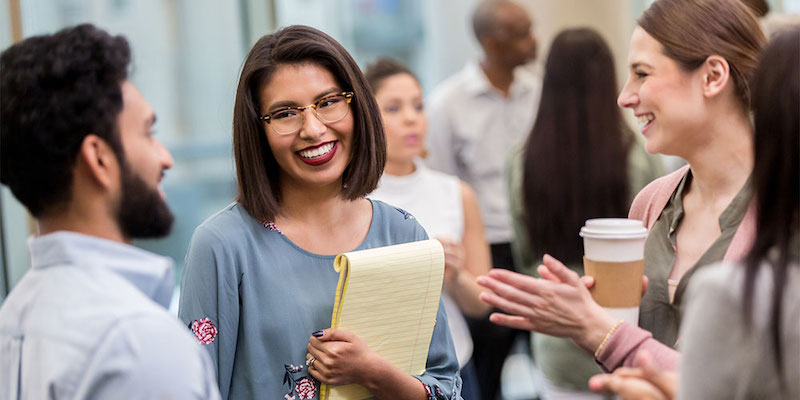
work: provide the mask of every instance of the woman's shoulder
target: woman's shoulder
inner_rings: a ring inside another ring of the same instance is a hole
[[[689,166],[687,165],[656,179],[642,189],[637,196],[637,199],[641,197],[664,196],[669,197],[678,185],[682,178],[686,175],[689,170]]]
[[[401,208],[390,205],[379,200],[372,199],[373,211],[373,221],[370,230],[379,242],[390,242],[385,244],[400,243],[426,239],[427,237],[424,230],[417,221],[413,214]]]
[[[778,384],[772,350],[771,326],[774,279],[771,265],[765,261],[759,266],[751,300],[752,310],[750,317],[744,313],[743,302],[746,266],[739,262],[723,262],[703,267],[697,271],[689,283],[681,328],[684,375],[680,390],[683,396],[689,398],[707,398],[709,394],[726,394],[725,398],[773,398]],[[800,269],[796,261],[788,268],[781,314],[781,321],[797,321],[800,316]],[[800,344],[797,324],[783,324],[780,332],[786,369],[784,373],[786,377],[798,377],[798,359]],[[800,393],[800,387],[794,382],[790,382],[794,387],[794,393]],[[709,381],[708,374],[716,375]]]
[[[721,300],[728,297],[735,296],[738,290],[742,289],[742,280],[745,267],[739,263],[726,261],[704,267],[696,272],[688,283],[687,294],[689,298],[695,298],[699,296],[707,297],[711,300]]]
[[[716,264],[707,266],[697,271],[690,281],[687,290],[687,294],[691,302],[699,298],[701,304],[711,302],[733,304],[739,307],[742,299],[746,267],[742,262],[724,261]],[[771,295],[774,285],[773,270],[768,262],[763,262],[758,268],[754,289],[754,294],[757,299],[763,297],[765,299]],[[788,298],[795,298],[800,304],[800,290],[793,290],[794,286],[800,288],[800,265],[795,264],[789,266],[785,280],[785,286]],[[768,303],[762,306],[768,308]],[[757,309],[759,304],[755,304]]]
[[[414,215],[402,208],[391,205],[379,200],[371,199],[373,210],[373,224],[381,225],[386,224],[404,226],[412,226],[416,223]]]
[[[236,239],[246,236],[252,235],[256,230],[264,228],[264,224],[254,219],[244,208],[239,202],[233,202],[214,214],[210,216],[197,227],[194,234],[195,237],[205,237],[209,236],[217,238],[223,238],[227,241],[237,241]]]
[[[642,220],[649,229],[655,221],[667,203],[680,182],[689,170],[688,165],[659,178],[650,183],[636,195],[630,208],[629,217],[633,219]]]
[[[707,266],[696,272],[690,281],[687,290],[687,317],[693,315],[701,318],[709,313],[732,313],[741,314],[744,294],[744,283],[746,272],[746,266],[741,262],[724,261],[716,264]],[[771,304],[775,281],[771,265],[766,262],[762,262],[757,271],[752,298],[753,314],[756,326],[762,329],[768,325],[768,318],[771,313]],[[794,314],[800,313],[800,288],[800,270],[800,266],[795,264],[788,267],[784,287],[784,313],[789,309],[794,309]]]
[[[461,181],[459,177],[443,172],[426,167],[423,163],[418,163],[417,165],[419,169],[425,185],[429,187],[432,186],[441,188],[445,188],[449,190],[454,190],[459,187]]]

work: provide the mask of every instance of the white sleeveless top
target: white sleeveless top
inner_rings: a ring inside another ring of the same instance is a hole
[[[416,170],[411,174],[404,176],[395,176],[383,173],[377,189],[367,197],[404,209],[415,217],[431,238],[445,238],[459,242],[463,239],[464,227],[463,201],[461,194],[460,180],[456,177],[426,168],[421,162],[415,160]],[[449,326],[460,367],[464,366],[472,356],[473,344],[465,318],[456,303],[444,292],[442,298],[447,313]]]

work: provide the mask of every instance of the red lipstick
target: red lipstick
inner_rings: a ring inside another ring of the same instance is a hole
[[[306,164],[313,166],[317,166],[325,164],[333,158],[338,148],[338,141],[335,141],[331,150],[325,155],[313,158],[306,158],[300,155],[300,152],[295,152],[296,157]],[[308,150],[307,148],[302,151]],[[316,147],[324,145],[324,144],[321,145]]]

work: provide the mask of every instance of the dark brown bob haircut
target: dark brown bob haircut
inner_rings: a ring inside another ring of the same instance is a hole
[[[638,25],[661,44],[666,55],[677,62],[686,71],[692,71],[701,66],[710,55],[718,55],[724,58],[728,63],[735,87],[736,95],[746,110],[750,108],[750,89],[749,85],[758,62],[761,51],[766,42],[764,34],[753,12],[739,0],[657,0],[647,9],[637,21]]]
[[[258,40],[249,53],[243,65],[235,99],[233,118],[233,145],[238,187],[237,201],[255,218],[261,221],[271,221],[281,211],[280,169],[266,138],[267,133],[265,123],[259,120],[261,107],[261,93],[279,67],[309,63],[320,66],[331,73],[342,90],[355,93],[350,105],[354,118],[353,143],[349,163],[342,176],[341,198],[352,200],[365,196],[376,188],[384,167],[386,158],[386,142],[378,106],[359,67],[342,45],[325,33],[311,27],[296,25],[281,29]]]

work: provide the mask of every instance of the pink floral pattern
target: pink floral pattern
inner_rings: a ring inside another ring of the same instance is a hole
[[[311,379],[306,377],[299,380],[296,385],[295,389],[300,399],[312,399],[316,394],[316,386]]]
[[[283,364],[286,371],[284,375],[283,383],[288,386],[288,393],[285,394],[284,399],[287,400],[294,400],[296,395],[302,400],[314,398],[317,393],[317,388],[314,380],[307,375],[304,371],[305,366],[301,364],[297,365],[291,364]]]
[[[424,388],[425,388],[428,399],[431,400],[431,399],[435,400],[432,392],[430,386],[424,383],[423,384]]]
[[[265,228],[269,229],[271,231],[276,231],[280,234],[282,234],[282,233],[278,227],[271,221],[269,221],[263,224]]]
[[[442,392],[438,385],[433,387],[433,389],[428,385],[424,383],[422,383],[426,391],[427,396],[428,400],[447,400],[447,398]]]
[[[193,321],[191,328],[197,340],[200,344],[205,345],[213,342],[216,337],[218,332],[216,326],[207,318],[202,318],[202,319]]]

